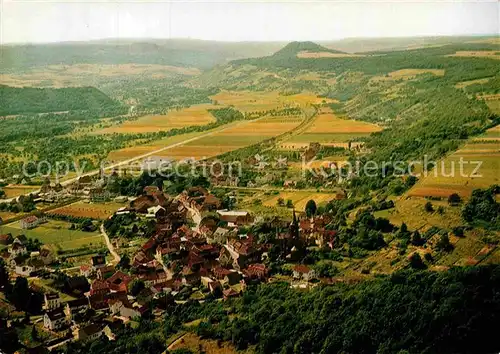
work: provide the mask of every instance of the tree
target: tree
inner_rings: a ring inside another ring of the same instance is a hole
[[[138,279],[134,279],[129,285],[129,291],[132,296],[137,296],[145,287],[145,285],[143,281]]]
[[[424,210],[429,213],[435,212],[434,211],[434,209],[432,204],[429,200],[424,206]]]
[[[130,267],[130,259],[128,255],[127,254],[123,254],[125,255],[121,256],[120,260],[118,264],[118,267],[122,269],[129,269]]]
[[[436,248],[439,250],[446,251],[450,251],[453,247],[449,240],[449,237],[447,232],[442,232],[444,233],[441,233],[439,241],[436,244]]]
[[[315,201],[311,199],[306,203],[305,210],[307,217],[311,217],[315,215],[317,210],[317,207]]]
[[[292,200],[288,199],[286,203],[286,207],[288,208],[292,208],[294,207],[293,202]]]
[[[448,203],[453,206],[453,205],[457,205],[461,203],[462,201],[461,197],[456,193],[452,193],[448,198]]]
[[[417,230],[412,234],[411,243],[415,246],[422,246],[425,242],[425,241],[421,236],[418,230]]]
[[[4,258],[0,258],[0,289],[4,289],[6,286],[10,284],[9,281],[9,274],[4,260],[2,259]]]
[[[418,252],[414,252],[409,258],[410,266],[414,269],[425,269],[426,267],[426,266]]]
[[[30,292],[27,279],[23,277],[17,277],[14,285],[12,289],[11,297],[11,301],[12,301],[18,310],[23,310],[27,304],[30,296]]]

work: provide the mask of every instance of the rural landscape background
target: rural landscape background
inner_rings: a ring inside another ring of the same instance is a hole
[[[115,38],[47,43],[3,44],[0,48],[0,347],[3,352],[114,353],[488,353],[500,351],[495,335],[500,321],[500,182],[500,40],[497,33],[320,40],[227,41],[161,38]]]

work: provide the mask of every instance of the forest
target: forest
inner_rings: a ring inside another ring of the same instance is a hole
[[[284,283],[265,284],[248,288],[242,297],[228,302],[206,301],[203,305],[193,300],[183,304],[176,304],[167,297],[160,300],[166,305],[167,314],[161,324],[143,318],[138,329],[124,328],[116,341],[110,342],[105,337],[88,344],[72,343],[65,349],[74,353],[143,353],[160,352],[165,349],[164,339],[181,329],[184,323],[201,318],[199,325],[191,329],[203,338],[213,338],[232,342],[237,349],[254,348],[257,353],[442,353],[490,353],[500,351],[500,346],[496,338],[496,327],[492,325],[500,320],[500,300],[496,295],[500,290],[500,266],[482,266],[478,267],[459,267],[443,272],[434,272],[418,270],[405,270],[358,284],[349,285],[340,283],[334,286],[319,286],[309,291],[294,290]]]
[[[41,113],[71,111],[88,109],[93,110],[105,110],[120,107],[119,103],[112,100],[102,92],[92,87],[45,88],[19,88],[0,85],[0,101],[2,104],[0,107],[0,116],[11,115],[23,113]]]

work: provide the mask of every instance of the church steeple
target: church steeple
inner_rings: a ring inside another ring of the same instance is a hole
[[[299,237],[299,227],[295,211],[295,209],[293,209],[293,220],[290,225],[290,234],[292,238],[298,239]]]

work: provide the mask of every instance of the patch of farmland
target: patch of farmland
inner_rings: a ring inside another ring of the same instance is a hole
[[[53,220],[49,220],[48,222],[44,223],[33,229],[27,230],[21,229],[18,222],[12,223],[4,226],[0,226],[0,233],[12,233],[13,236],[24,234],[27,238],[38,239],[44,244],[53,246],[58,249],[69,250],[84,247],[102,247],[104,244],[104,240],[99,232],[85,232],[77,230],[69,230],[71,223]]]
[[[214,133],[183,145],[166,150],[157,156],[179,160],[187,158],[201,159],[212,157],[234,150],[258,143],[262,141],[284,133],[294,128],[300,124],[301,120],[296,117],[290,117],[290,119],[284,119],[284,117],[272,117],[254,121],[244,122]]]
[[[113,151],[109,153],[107,158],[111,163],[116,162],[127,160],[135,157],[154,152],[167,146],[181,142],[198,136],[207,133],[205,132],[192,132],[194,133],[183,134],[172,136],[143,145],[139,145],[128,147]]]
[[[484,78],[471,80],[460,82],[455,85],[455,87],[461,89],[474,84],[484,84],[488,82],[491,78],[492,77],[486,77],[488,78]]]
[[[471,57],[484,58],[500,60],[500,56],[499,51],[458,51],[454,54],[446,55],[449,57]]]
[[[424,175],[421,179],[407,194],[411,196],[426,197],[439,197],[446,198],[453,193],[457,193],[463,197],[468,197],[474,189],[488,187],[494,184],[500,183],[500,131],[498,126],[489,130],[482,136],[472,139],[460,149],[437,163],[437,166],[432,170],[427,172],[427,176]],[[460,166],[462,161],[462,169]]]
[[[278,199],[282,198],[286,204],[287,200],[292,200],[294,206],[297,211],[304,211],[306,203],[311,199],[315,201],[317,205],[325,203],[336,198],[334,193],[312,193],[309,191],[285,191],[275,195],[271,196],[267,199],[262,200],[264,206],[274,207],[277,206]]]
[[[343,119],[338,117],[333,113],[324,113],[319,115],[308,129],[304,133],[294,136],[288,141],[285,143],[306,143],[310,142],[329,143],[343,143],[349,141],[355,141],[368,136],[373,132],[381,131],[381,129],[378,125],[370,123],[348,119]]]
[[[447,201],[431,201],[435,212],[427,212],[424,207],[429,200],[422,198],[404,196],[395,202],[395,208],[375,212],[374,216],[388,218],[394,225],[401,225],[404,221],[410,230],[417,230],[424,231],[433,226],[437,226],[441,228],[449,229],[463,224],[460,214],[461,206],[453,207],[449,206]],[[440,206],[444,208],[444,214],[437,213],[437,210]]]
[[[316,52],[302,51],[298,53],[297,52],[297,57],[300,58],[307,58],[311,59],[322,58],[342,58],[359,57],[363,57],[366,55],[358,54],[343,53],[323,52]]]
[[[132,120],[126,121],[119,125],[105,128],[96,132],[101,134],[114,133],[126,134],[131,132],[131,134],[164,131],[183,128],[191,126],[200,126],[215,122],[215,118],[210,113],[207,109],[212,109],[216,107],[211,105],[197,105],[181,110],[174,110],[165,115],[149,115],[141,117],[136,120]]]
[[[100,80],[121,77],[131,77],[135,76],[143,78],[148,77],[158,79],[171,77],[174,75],[185,75],[190,76],[197,75],[201,72],[195,68],[187,68],[164,65],[142,64],[120,64],[116,65],[92,64],[75,64],[71,65],[52,65],[32,68],[21,73],[12,73],[0,74],[0,83],[5,85],[17,87],[53,87],[57,88],[73,86],[91,85],[95,86]]]
[[[6,198],[12,198],[35,191],[39,189],[39,186],[19,185],[7,185],[9,186],[2,187],[2,188],[6,195]]]
[[[103,220],[109,217],[121,207],[126,205],[122,203],[109,202],[105,203],[92,203],[78,202],[52,210],[47,214],[67,215],[77,217],[86,217],[95,219],[99,219]]]
[[[444,76],[445,72],[445,69],[423,69],[409,68],[407,69],[402,69],[385,74],[387,75],[376,76],[371,79],[373,81],[382,81],[405,80],[410,80],[416,78],[417,75],[426,74],[432,74],[438,76]]]

